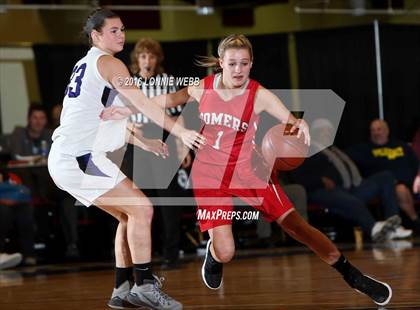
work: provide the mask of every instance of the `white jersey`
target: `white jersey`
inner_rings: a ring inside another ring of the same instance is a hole
[[[112,105],[123,106],[121,95],[105,80],[101,76],[97,67],[97,61],[100,56],[109,54],[93,46],[84,57],[75,64],[71,78],[65,93],[60,121],[60,126],[54,131],[52,139],[60,145],[59,150],[62,153],[77,156],[92,152],[110,152],[122,147],[125,143],[125,135],[127,119],[121,120],[102,121],[99,116],[104,107]]]

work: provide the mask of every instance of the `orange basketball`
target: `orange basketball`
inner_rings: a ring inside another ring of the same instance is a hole
[[[292,126],[289,124],[280,124],[269,129],[262,140],[261,151],[264,158],[268,166],[273,167],[274,170],[286,171],[295,169],[303,163],[308,153],[308,146],[304,142],[304,136],[302,133],[299,139],[297,136],[297,129],[293,133],[289,132]]]

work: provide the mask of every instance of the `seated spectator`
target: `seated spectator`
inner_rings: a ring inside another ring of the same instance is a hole
[[[77,244],[78,240],[77,223],[78,225],[78,208],[74,206],[75,200],[68,194],[55,187],[52,183],[47,169],[36,169],[38,170],[26,171],[23,176],[24,184],[30,188],[34,196],[55,201],[58,205],[58,213],[66,244],[66,258],[73,259],[79,258],[79,252]],[[33,104],[29,107],[28,114],[28,123],[26,127],[16,127],[9,139],[9,149],[13,159],[19,156],[26,156],[35,155],[48,156],[52,141],[51,138],[52,132],[48,127],[47,111],[44,106],[37,104]],[[61,112],[60,108],[56,108],[53,117],[57,118]]]
[[[387,170],[392,172],[397,181],[396,188],[397,197],[400,207],[411,221],[410,226],[418,233],[420,233],[420,220],[415,210],[413,196],[411,190],[417,172],[419,168],[419,162],[412,148],[405,142],[389,138],[390,131],[387,123],[383,120],[377,119],[371,122],[370,129],[370,142],[354,146],[348,150],[349,155],[356,163],[365,176],[370,176],[381,171]]]
[[[19,253],[15,253],[11,254],[3,253],[0,252],[0,270],[6,269],[8,268],[12,268],[19,265],[21,263],[22,259],[22,255]]]
[[[17,229],[19,243],[24,259],[24,263],[27,265],[35,265],[36,261],[34,253],[34,226],[35,226],[32,207],[30,205],[31,198],[29,189],[24,186],[14,183],[8,179],[3,180],[3,175],[0,174],[0,252],[4,252],[5,244],[5,239],[15,224]]]
[[[312,145],[320,152],[305,161],[301,167],[292,172],[295,180],[306,188],[310,202],[318,204],[329,209],[332,214],[361,227],[364,233],[375,241],[382,241],[392,239],[410,237],[412,230],[407,230],[400,226],[399,212],[394,186],[394,176],[389,172],[381,172],[363,180],[355,164],[345,153],[335,146],[325,148],[333,139],[333,125],[326,119],[317,119],[312,126]],[[367,207],[367,203],[374,198],[381,198],[381,211],[386,221],[376,221]]]
[[[32,104],[29,109],[28,114],[28,123],[26,127],[16,127],[10,137],[9,144],[9,149],[12,156],[14,159],[18,156],[25,156],[38,155],[47,156],[52,143],[51,136],[51,131],[47,127],[47,113],[45,107],[39,104]]]

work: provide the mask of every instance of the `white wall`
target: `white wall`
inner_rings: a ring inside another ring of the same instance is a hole
[[[0,108],[2,133],[10,133],[16,125],[26,126],[27,111],[29,104],[28,90],[23,62],[23,60],[31,60],[34,56],[31,48],[10,48],[4,47],[0,49]]]
[[[23,64],[18,62],[4,62],[0,64],[0,98],[1,120],[2,130],[3,134],[11,132],[16,125],[26,125],[26,118],[29,101],[25,76]]]

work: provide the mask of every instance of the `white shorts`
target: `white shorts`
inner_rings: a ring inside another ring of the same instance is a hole
[[[106,153],[96,153],[94,152],[78,157],[60,152],[60,143],[57,141],[52,144],[48,159],[48,168],[50,175],[57,186],[70,194],[80,202],[86,206],[90,206],[95,200],[115,187],[119,183],[127,177],[120,171],[119,167],[106,157]]]

